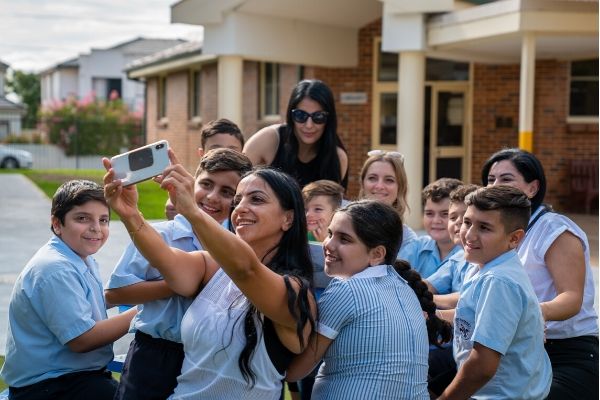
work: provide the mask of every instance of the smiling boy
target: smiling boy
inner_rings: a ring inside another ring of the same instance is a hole
[[[448,232],[448,212],[450,204],[450,193],[459,186],[463,184],[460,180],[452,178],[441,178],[423,188],[422,194],[423,214],[423,226],[428,234],[418,238],[401,249],[398,258],[406,260],[424,279],[430,276],[451,256],[460,249],[452,240]]]
[[[460,230],[467,207],[464,201],[467,195],[477,190],[479,186],[471,184],[466,184],[458,187],[451,192],[449,197],[450,203],[448,214],[448,222],[447,227],[449,235],[453,243],[460,248],[441,265],[439,269],[429,277],[427,279],[430,290],[434,295],[434,301],[439,308],[444,309],[455,308],[458,297],[458,293],[471,264],[465,260],[465,257],[460,236]]]
[[[530,203],[525,194],[519,190],[508,186],[493,186],[479,189],[466,197],[467,208],[460,233],[466,260],[477,265],[479,270],[463,283],[454,319],[454,354],[458,367],[458,374],[438,399],[517,399],[544,399],[549,392],[552,375],[550,361],[544,349],[544,334],[543,321],[538,301],[527,275],[515,250],[522,239],[530,216]]]
[[[244,137],[240,129],[236,124],[229,120],[224,118],[211,121],[204,125],[201,132],[201,145],[198,149],[198,155],[201,157],[205,155],[208,151],[220,148],[228,148],[235,151],[242,152],[244,144]]]
[[[115,399],[165,399],[172,393],[176,385],[176,378],[180,373],[184,355],[181,340],[180,326],[182,317],[193,300],[174,294],[166,284],[158,270],[151,266],[131,242],[125,251],[111,275],[105,294],[107,301],[112,304],[138,304],[139,311],[132,324],[132,330],[136,331],[125,362],[123,372]],[[244,174],[253,168],[249,159],[241,153],[227,148],[219,148],[208,152],[201,160],[196,172],[194,194],[197,205],[219,223],[227,224],[237,186]],[[182,215],[176,215],[174,219],[153,225],[170,246],[188,252],[202,249],[190,224]]]
[[[107,240],[109,232],[109,209],[105,200],[102,187],[92,181],[74,180],[65,183],[59,187],[52,200],[51,217],[52,237],[31,259],[18,277],[13,290],[9,307],[9,323],[6,348],[6,361],[2,370],[2,377],[9,386],[9,399],[63,399],[108,400],[113,398],[117,384],[105,367],[113,358],[112,343],[125,334],[133,315],[132,311],[108,318],[97,263],[91,256],[97,252]]]

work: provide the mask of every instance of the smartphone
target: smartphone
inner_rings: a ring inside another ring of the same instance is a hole
[[[149,179],[162,173],[165,168],[170,164],[168,153],[169,144],[167,140],[162,140],[116,156],[111,158],[111,165],[115,173],[115,179],[120,179],[125,187]]]

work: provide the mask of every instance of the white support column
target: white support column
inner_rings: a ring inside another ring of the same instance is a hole
[[[242,122],[242,89],[243,67],[243,60],[241,56],[219,56],[218,61],[218,97],[217,106],[218,118],[226,118],[241,126]]]
[[[520,76],[519,118],[519,148],[532,152],[533,150],[533,128],[534,106],[535,74],[535,69],[536,39],[534,34],[530,32],[525,32],[522,38]]]
[[[423,52],[400,52],[399,57],[399,69],[397,141],[398,151],[405,155],[404,164],[408,180],[408,202],[411,212],[405,216],[406,221],[412,228],[420,228],[422,224],[422,217],[421,195],[423,172],[424,136],[424,94],[425,72],[425,56]]]

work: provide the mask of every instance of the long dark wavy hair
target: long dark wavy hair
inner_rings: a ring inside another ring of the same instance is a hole
[[[303,200],[299,186],[293,178],[284,172],[268,167],[259,167],[244,176],[254,175],[263,180],[273,191],[277,198],[282,209],[286,211],[293,210],[293,219],[290,229],[284,232],[280,242],[267,255],[274,253],[272,258],[266,265],[273,271],[283,275],[287,290],[287,305],[291,315],[296,319],[296,332],[303,348],[309,339],[304,337],[303,329],[308,321],[313,333],[315,329],[315,320],[311,314],[309,299],[313,277],[313,268],[308,244],[305,213]],[[250,366],[251,358],[258,344],[257,323],[261,324],[262,318],[257,318],[261,313],[250,303],[244,318],[244,331],[246,339],[246,343],[238,359],[238,365],[243,376],[247,383],[254,385],[257,376]],[[292,279],[299,284],[299,291],[297,294],[290,283]]]
[[[339,147],[345,151],[343,144],[337,133],[337,117],[334,98],[333,94],[328,86],[323,82],[319,80],[301,80],[294,88],[290,96],[286,113],[286,124],[281,127],[285,134],[282,136],[286,139],[283,144],[287,154],[290,155],[283,160],[283,171],[292,171],[298,154],[298,140],[294,132],[294,122],[292,118],[292,112],[304,98],[308,98],[320,104],[323,110],[328,113],[327,120],[323,134],[316,144],[318,148],[316,157],[319,162],[318,168],[320,179],[327,179],[341,184],[344,177],[340,173],[340,162],[336,148]]]
[[[381,245],[385,247],[386,253],[384,262],[389,265],[393,265],[396,271],[406,280],[417,296],[421,306],[422,310],[426,312],[428,317],[426,321],[429,343],[437,345],[448,342],[452,339],[452,328],[450,324],[435,315],[436,306],[433,300],[433,295],[428,289],[427,285],[423,282],[419,273],[410,267],[410,264],[403,260],[395,260],[402,240],[403,230],[403,223],[398,213],[393,207],[376,200],[359,200],[350,204],[338,211],[346,214],[350,217],[353,228],[358,238],[369,250]]]
[[[535,180],[538,180],[539,186],[537,193],[530,199],[531,203],[531,212],[533,213],[542,203],[544,199],[546,191],[546,179],[544,170],[542,164],[536,156],[529,152],[516,148],[506,148],[495,153],[483,164],[481,177],[483,186],[487,186],[489,172],[492,166],[497,162],[505,160],[510,161],[517,170],[523,177],[526,183],[530,183]]]

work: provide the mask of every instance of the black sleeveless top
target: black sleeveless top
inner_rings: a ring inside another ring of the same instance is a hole
[[[302,188],[311,182],[323,179],[332,179],[325,176],[321,176],[319,170],[319,163],[317,157],[314,158],[307,163],[302,162],[297,158],[294,160],[292,170],[286,170],[284,160],[290,157],[290,155],[285,145],[287,141],[287,133],[283,125],[282,125],[276,129],[279,136],[279,144],[274,159],[270,166],[277,168],[289,174],[294,177],[300,186]],[[346,190],[348,183],[348,169],[345,175],[340,183]]]

